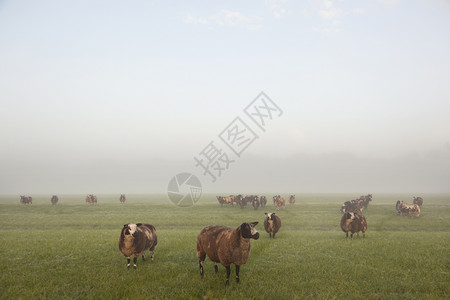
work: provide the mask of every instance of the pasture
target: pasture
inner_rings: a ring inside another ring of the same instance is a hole
[[[267,206],[256,211],[250,206],[245,208],[220,206],[213,195],[204,195],[196,206],[181,208],[170,204],[166,195],[127,195],[127,201],[123,206],[119,202],[119,195],[98,195],[98,205],[86,205],[83,195],[59,195],[59,203],[53,207],[50,203],[50,196],[33,196],[33,205],[20,205],[18,196],[0,196],[0,299],[7,299],[345,299],[448,299],[450,292],[450,195],[422,195],[424,202],[420,217],[396,216],[395,205],[396,200],[412,201],[412,195],[374,195],[369,208],[363,212],[367,219],[368,229],[365,240],[361,238],[346,239],[339,226],[341,215],[339,210],[342,203],[360,195],[298,194],[295,206],[289,204],[276,213],[270,195]],[[219,265],[219,273],[215,275],[213,264],[208,258],[205,262],[205,276],[201,279],[196,254],[196,236],[204,226],[214,224],[236,227],[242,222],[260,221],[256,227],[262,236],[257,240],[252,240],[252,250],[247,264],[241,267],[241,282],[238,286],[234,280],[234,265],[229,287],[225,287],[225,268]],[[118,240],[123,223],[147,222],[157,228],[158,240],[154,261],[139,259],[136,270],[126,268],[126,259],[118,251]],[[275,239],[271,241],[263,226],[264,212],[274,212],[282,219],[282,226]]]

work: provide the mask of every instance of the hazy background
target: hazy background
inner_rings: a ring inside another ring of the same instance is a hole
[[[0,1],[0,194],[111,193],[165,193],[170,178],[180,172],[191,172],[198,176],[205,192],[352,192],[357,193],[406,192],[417,193],[450,192],[450,2],[442,0],[402,1],[136,1]],[[214,183],[197,168],[193,158],[212,141],[219,143],[218,135],[260,92],[264,92],[282,108],[283,115],[268,125],[266,130],[239,158],[230,156],[237,161]]]

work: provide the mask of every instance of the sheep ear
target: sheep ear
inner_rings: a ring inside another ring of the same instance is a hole
[[[267,212],[263,213],[266,215],[267,215]]]
[[[128,225],[129,224],[124,224],[123,226],[125,229]]]
[[[137,223],[136,226],[138,227],[142,225],[142,223]]]
[[[255,226],[260,222],[257,221],[255,222],[249,223],[253,226]]]

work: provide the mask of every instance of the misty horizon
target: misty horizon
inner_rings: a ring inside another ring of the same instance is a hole
[[[202,183],[204,193],[262,191],[380,193],[385,192],[450,193],[450,87],[447,82],[450,77],[450,17],[450,5],[444,1],[408,2],[379,0],[368,3],[322,0],[304,2],[286,1],[255,1],[245,4],[238,1],[210,4],[180,2],[175,6],[153,1],[137,1],[127,5],[113,0],[106,8],[103,4],[84,1],[64,4],[57,1],[25,1],[0,1],[0,190],[0,194],[123,193],[166,193],[169,180],[178,173],[188,172],[197,176]],[[232,162],[213,183],[194,160],[213,141]],[[227,147],[220,136],[237,117],[255,134],[239,156]],[[279,109],[262,129],[244,110],[263,91]]]

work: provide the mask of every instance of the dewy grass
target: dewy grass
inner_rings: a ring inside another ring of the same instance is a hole
[[[346,239],[339,226],[340,216],[339,209],[342,202],[349,199],[347,195],[297,195],[297,203],[277,211],[270,205],[260,209],[220,206],[213,195],[205,195],[196,206],[185,208],[175,207],[162,195],[127,195],[127,202],[121,206],[117,196],[99,196],[99,205],[86,205],[83,196],[61,196],[58,205],[51,206],[49,197],[33,197],[33,206],[19,205],[18,198],[0,197],[0,299],[274,299],[446,299],[450,293],[450,195],[427,195],[420,217],[404,217],[395,215],[395,202],[399,199],[408,200],[409,195],[379,195],[379,204],[376,196],[365,213],[368,224],[366,238]],[[213,264],[208,258],[205,263],[205,277],[200,277],[196,252],[196,236],[205,225],[216,224],[234,227],[249,221],[259,221],[257,228],[261,234],[260,239],[252,242],[252,250],[247,264],[241,267],[241,282],[238,286],[232,279],[228,288],[224,287],[225,269],[219,265],[219,273],[215,275]],[[154,224],[159,235],[154,261],[139,262],[136,270],[126,268],[126,260],[118,251],[118,240],[123,223],[144,222]],[[275,212],[282,219],[282,226],[276,238],[271,240],[263,228],[264,212]]]

